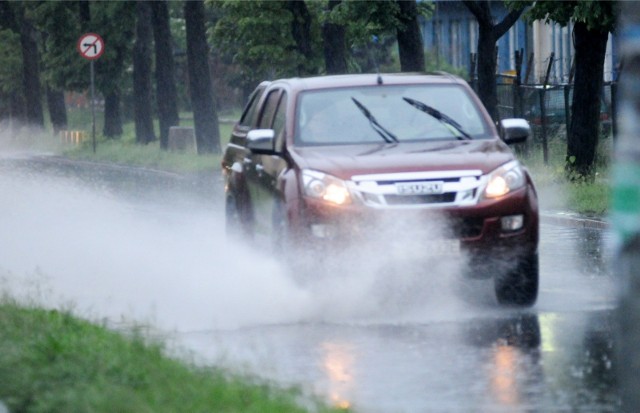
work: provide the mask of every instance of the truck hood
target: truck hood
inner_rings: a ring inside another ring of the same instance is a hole
[[[296,147],[290,148],[291,157],[300,169],[311,169],[327,173],[342,179],[351,179],[353,175],[405,172],[462,170],[480,170],[484,174],[488,173],[507,162],[516,158],[506,144],[496,138],[487,140],[418,142],[390,144],[344,145],[338,146]]]

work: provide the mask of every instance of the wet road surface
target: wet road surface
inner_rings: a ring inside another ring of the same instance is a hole
[[[430,279],[411,273],[374,275],[356,270],[349,279],[330,277],[306,287],[298,285],[267,252],[228,242],[224,235],[220,179],[187,179],[169,174],[74,163],[13,154],[0,156],[0,275],[3,288],[15,295],[46,306],[70,308],[76,314],[116,326],[133,322],[148,324],[172,344],[175,351],[204,363],[213,363],[288,385],[298,386],[335,404],[366,412],[616,412],[620,406],[615,371],[613,321],[617,289],[610,270],[607,231],[543,224],[541,228],[541,289],[537,305],[527,310],[503,309],[494,304],[490,282],[480,281],[462,285],[455,279],[456,265],[441,265]]]

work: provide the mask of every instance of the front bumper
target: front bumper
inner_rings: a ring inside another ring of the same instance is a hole
[[[538,205],[535,191],[530,184],[499,199],[481,201],[474,205],[444,208],[381,209],[358,205],[339,207],[327,204],[316,199],[306,198],[293,208],[299,213],[289,215],[293,218],[290,228],[298,236],[316,245],[325,245],[339,248],[374,239],[390,242],[404,242],[408,240],[433,242],[439,239],[452,239],[459,240],[462,249],[475,255],[504,248],[510,249],[519,248],[533,252],[537,250],[539,235]]]

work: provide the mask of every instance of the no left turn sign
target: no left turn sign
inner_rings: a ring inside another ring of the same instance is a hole
[[[89,60],[94,60],[99,58],[103,54],[104,50],[104,42],[102,38],[97,34],[93,33],[86,33],[80,37],[77,44],[77,48],[81,56]]]

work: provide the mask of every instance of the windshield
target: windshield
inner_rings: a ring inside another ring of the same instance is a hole
[[[303,92],[298,100],[295,142],[299,145],[321,145],[375,143],[385,142],[376,127],[371,127],[372,119],[400,142],[435,140],[455,140],[460,138],[460,134],[439,120],[408,105],[404,98],[409,98],[423,103],[435,109],[455,121],[472,138],[486,137],[487,131],[483,118],[477,107],[463,87],[456,85],[427,85],[373,86],[329,89]],[[371,116],[367,117],[362,110],[364,106]]]

